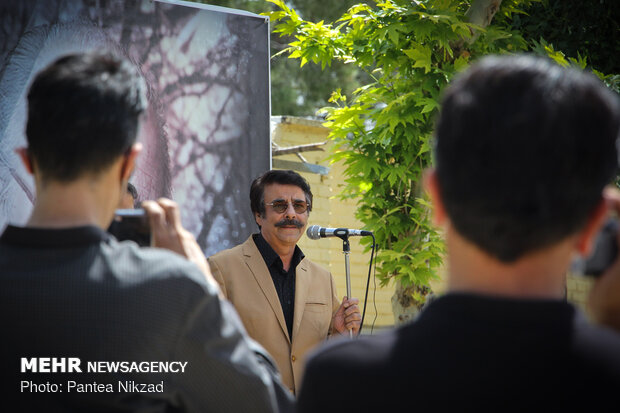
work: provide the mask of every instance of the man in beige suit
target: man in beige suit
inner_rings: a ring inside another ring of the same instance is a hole
[[[251,236],[242,244],[214,255],[208,259],[213,275],[220,285],[225,296],[231,301],[238,312],[250,336],[263,345],[274,358],[282,376],[283,383],[294,393],[300,388],[306,354],[331,335],[355,333],[359,331],[361,317],[357,299],[345,297],[339,304],[334,282],[330,273],[307,259],[297,244],[305,229],[312,203],[312,193],[306,180],[294,171],[270,170],[253,181],[250,192],[251,208],[261,232]]]

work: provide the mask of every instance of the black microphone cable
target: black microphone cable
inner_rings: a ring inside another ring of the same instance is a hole
[[[370,260],[365,294],[364,301],[364,306],[361,319],[360,326],[357,336],[361,334],[363,326],[365,316],[369,286],[370,279],[373,266],[373,259],[375,251],[376,243],[374,233],[370,232],[373,240]],[[373,301],[375,310],[375,321],[377,317],[377,311],[375,299],[373,297]],[[375,259],[375,268],[376,266],[376,257]],[[376,291],[376,283],[375,285],[375,293]],[[374,320],[373,322],[373,328],[374,326]]]

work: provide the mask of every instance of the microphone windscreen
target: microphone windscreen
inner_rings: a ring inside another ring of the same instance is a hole
[[[316,225],[311,225],[313,226],[308,227],[306,233],[307,237],[314,240],[320,239],[320,233],[319,235],[320,226]]]

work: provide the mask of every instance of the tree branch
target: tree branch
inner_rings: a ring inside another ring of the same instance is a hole
[[[484,28],[489,26],[494,16],[499,9],[502,2],[502,0],[474,0],[465,15],[467,22],[475,24]],[[468,43],[472,43],[475,41],[479,34],[478,32],[473,32],[471,37],[468,39]]]
[[[489,26],[494,16],[499,9],[502,2],[502,0],[473,0],[471,5],[465,14],[465,20],[468,22],[484,28]],[[470,28],[470,32],[471,36],[467,38],[463,38],[450,44],[451,48],[453,49],[455,58],[459,56],[463,53],[468,53],[464,49],[465,43],[472,44],[478,37],[480,33],[475,30]]]

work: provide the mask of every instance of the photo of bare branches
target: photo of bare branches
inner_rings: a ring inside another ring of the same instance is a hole
[[[139,138],[144,148],[131,181],[137,187],[140,201],[165,196],[173,199],[181,205],[183,223],[197,238],[205,253],[209,255],[242,242],[254,229],[248,198],[250,182],[256,176],[269,168],[269,76],[268,23],[264,17],[220,8],[175,1],[123,0],[23,0],[18,2],[0,1],[0,227],[8,223],[23,224],[28,217],[34,196],[34,184],[19,162],[14,149],[25,145],[24,128],[26,116],[25,97],[30,82],[37,72],[61,55],[93,49],[107,49],[123,55],[136,64],[148,85],[149,106]]]

